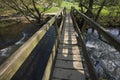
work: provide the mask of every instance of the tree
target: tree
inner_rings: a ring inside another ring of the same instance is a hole
[[[94,18],[92,11],[93,7],[93,0],[83,0],[85,1],[80,0],[79,5],[81,8],[82,12],[85,12],[83,10],[83,6],[86,10],[87,9],[85,13],[88,17],[93,18]],[[82,26],[81,30],[82,28],[82,33],[84,33],[85,32],[87,27],[86,23],[88,22],[84,21],[84,19],[82,20],[83,24],[84,25],[80,25]]]
[[[49,9],[52,5],[54,1],[55,0],[2,0],[3,3],[13,9],[25,16],[25,18],[31,22],[32,24],[33,22],[29,19],[34,19],[36,21],[36,25],[38,25],[38,26],[42,24],[43,20],[42,22],[43,18],[44,12]],[[39,9],[39,7],[42,7],[42,9]]]
[[[108,19],[109,25],[115,26],[113,25],[118,24],[120,25],[119,21],[120,22],[119,16],[120,17],[119,13],[120,15],[120,0],[79,0],[79,5],[82,13],[83,12],[84,13],[89,17],[96,21],[98,21],[98,20],[100,16],[100,14],[102,10],[104,7],[105,6],[108,10],[109,8],[109,17],[110,15],[109,21]],[[81,21],[84,22],[82,32],[85,32],[87,25],[84,25],[87,23],[85,21]],[[118,35],[119,37],[120,34],[120,29]],[[94,32],[94,30],[92,27],[92,32]],[[99,38],[102,38],[100,36],[99,34]],[[85,10],[86,8],[86,12]]]
[[[102,2],[103,1],[99,2],[101,4],[98,4],[98,0],[97,2],[97,0],[96,1],[90,0],[83,0],[85,1],[80,0],[79,5],[81,8],[82,12],[85,12],[83,10],[83,6],[86,10],[87,9],[85,13],[87,16],[95,20],[96,21],[97,21],[100,15],[100,13],[104,6],[106,2],[106,0],[102,0],[104,1]],[[93,8],[94,4],[97,4],[101,7],[98,8],[97,14],[95,15],[94,11],[93,13]],[[82,32],[85,32],[87,26],[85,21],[82,22],[84,22]],[[94,28],[92,28],[92,32],[94,32]],[[99,37],[100,39],[100,34]],[[85,3],[86,3],[86,4],[85,5]]]

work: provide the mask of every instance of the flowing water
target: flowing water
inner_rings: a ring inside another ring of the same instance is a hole
[[[91,32],[91,29],[89,29],[85,37],[85,40],[88,52],[89,53],[95,68],[97,73],[99,77],[104,79],[111,80],[120,80],[120,52],[119,52],[111,46],[104,42],[99,39],[98,40],[98,35],[96,30],[93,35]],[[113,34],[111,35],[113,35],[119,40],[120,40],[120,36],[118,36],[119,29],[118,31],[117,27],[116,29],[108,29],[109,32]]]
[[[0,49],[1,47],[0,52],[0,65],[13,53],[23,44],[24,44],[25,41],[29,39],[28,38],[34,34],[39,28],[34,26],[30,24],[21,24],[17,25],[13,25],[6,27],[0,28],[0,34],[2,35],[2,39],[0,36]]]

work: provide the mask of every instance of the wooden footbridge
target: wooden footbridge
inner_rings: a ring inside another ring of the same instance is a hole
[[[120,51],[120,41],[117,40],[97,23],[92,20],[79,11],[78,11],[73,8],[71,9],[71,13],[68,13],[66,14],[65,8],[60,11],[49,21],[39,30],[27,41],[4,62],[0,67],[0,80],[17,80],[19,79],[14,79],[12,78],[16,73],[19,69],[24,63],[31,53],[35,48],[45,34],[54,23],[54,28],[56,32],[56,39],[50,54],[48,60],[47,60],[45,69],[42,75],[43,75],[41,79],[38,80],[86,80],[86,71],[84,68],[85,64],[84,66],[85,63],[87,67],[87,72],[88,72],[91,79],[92,80],[99,80],[93,65],[87,52],[85,44],[80,30],[77,23],[76,22],[74,13],[76,13],[76,12],[82,16],[88,24],[93,26],[102,36],[106,38],[107,41],[119,51]],[[62,19],[59,26],[57,20],[60,16]],[[27,80],[27,78],[23,79],[21,80]],[[35,71],[35,67],[30,69],[34,69]],[[30,79],[28,80],[32,80],[34,79]],[[33,80],[37,80],[39,79],[35,79]],[[40,58],[36,59],[39,60],[39,59]],[[43,54],[45,54],[44,52]],[[27,74],[29,74],[28,72]],[[26,77],[28,77],[27,75]],[[22,72],[21,73],[22,75]]]
[[[66,17],[65,23],[63,27],[62,34],[61,32],[59,47],[58,47],[56,59],[54,67],[52,76],[52,80],[63,80],[61,79],[66,80],[85,80],[84,70],[83,68],[82,61],[80,53],[80,48],[77,43],[77,40],[75,35],[75,31],[73,27],[72,18],[71,20],[70,14],[67,14]]]

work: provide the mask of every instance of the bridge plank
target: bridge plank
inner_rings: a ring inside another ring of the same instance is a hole
[[[57,60],[61,60],[70,61],[74,61],[72,60],[77,61],[81,61],[81,59],[80,55],[69,55],[69,56],[66,54],[57,54]],[[65,56],[67,57],[62,57]],[[74,58],[71,58],[72,57]]]
[[[59,49],[65,49],[74,50],[75,49],[79,51],[79,47],[74,45],[77,45],[75,44],[71,44],[71,47],[69,43],[68,46],[65,42],[65,44],[59,44]],[[76,40],[75,42],[77,42]]]
[[[76,40],[70,41],[72,40],[61,40],[61,42],[59,43],[64,44],[77,44],[77,41]]]
[[[57,79],[55,78],[62,80],[67,80],[65,79],[70,80],[85,80],[84,77],[84,71],[82,70],[75,70],[67,69],[55,68],[53,76],[53,79]]]
[[[63,53],[61,54],[65,54],[78,55],[79,54],[79,50],[78,49],[76,50],[72,49],[74,50],[68,49],[70,50],[66,49],[58,49],[58,53],[60,54]]]
[[[83,70],[81,60],[80,62],[80,58],[79,61],[73,60],[56,60],[55,67],[66,69],[70,69],[74,70],[81,69]],[[66,55],[66,57],[67,57],[67,56]],[[72,56],[71,55],[71,57],[72,57]],[[74,56],[74,58],[75,58],[75,57]]]

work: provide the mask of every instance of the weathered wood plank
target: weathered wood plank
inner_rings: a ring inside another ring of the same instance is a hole
[[[60,43],[63,44],[77,44],[77,41],[75,40],[61,40]]]
[[[60,38],[60,42],[62,40],[68,40],[70,39],[68,38]],[[72,38],[72,39],[69,40],[73,40],[72,41],[74,40],[78,40],[76,38]]]
[[[57,58],[55,59],[60,60],[65,60],[68,61],[66,60],[71,61],[82,61],[80,55],[73,55],[61,54],[57,54]],[[65,58],[65,56],[66,56],[66,57]],[[73,58],[72,59],[72,57],[73,57]]]
[[[78,50],[79,48],[79,47],[75,45],[77,44],[69,44],[71,45],[63,44],[59,44],[59,49],[65,49],[74,50],[74,49]],[[77,42],[76,40],[75,42]]]
[[[62,69],[66,68],[64,69],[70,69],[74,70],[81,69],[83,70],[83,67],[81,66],[83,66],[81,62],[82,61],[77,61],[73,60],[69,61],[70,60],[56,60],[56,62],[55,67],[64,68]],[[73,58],[73,56],[70,57]],[[69,55],[68,54],[68,56],[69,56]],[[66,55],[66,57],[67,57],[67,56]],[[75,58],[75,57],[74,56],[74,58]],[[80,59],[79,58],[79,60],[80,60]]]
[[[67,69],[55,68],[52,79],[58,78],[59,79],[63,80],[67,79],[68,80],[85,80],[84,71],[82,70],[73,70]]]
[[[66,49],[58,49],[58,53],[61,54],[68,54],[75,55],[79,55],[80,53],[81,52],[77,49],[78,50],[73,49],[75,50],[68,49],[70,50]]]
[[[68,41],[72,40],[76,40],[76,37],[74,36],[69,37],[67,36],[64,36],[59,38],[62,38],[64,40],[70,40]]]

